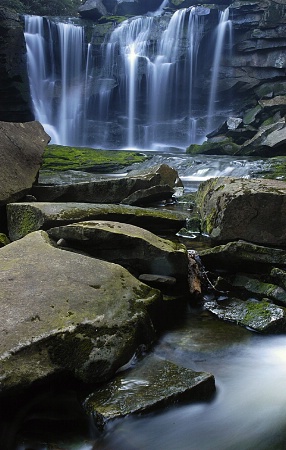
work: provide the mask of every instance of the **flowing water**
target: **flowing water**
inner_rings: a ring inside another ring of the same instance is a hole
[[[100,50],[95,38],[88,44],[85,29],[77,23],[66,22],[33,16],[25,16],[25,34],[27,46],[28,69],[35,115],[51,136],[52,142],[64,145],[76,145],[105,148],[134,148],[160,150],[172,146],[183,149],[190,144],[202,141],[211,126],[216,126],[231,112],[221,108],[218,92],[219,67],[223,53],[230,47],[231,22],[228,18],[228,10],[218,14],[216,19],[210,9],[200,6],[180,9],[173,14],[163,12],[164,1],[158,11],[150,15],[130,18],[117,26],[106,36]],[[206,39],[211,43],[207,52],[205,47]]]
[[[190,310],[185,319],[184,323],[163,335],[153,350],[157,355],[189,368],[211,372],[216,376],[216,395],[211,401],[204,403],[175,405],[151,414],[128,417],[111,422],[101,436],[91,427],[89,434],[83,435],[61,433],[61,426],[58,422],[58,435],[49,440],[34,439],[26,440],[26,444],[18,445],[17,450],[48,450],[53,449],[76,450],[175,450],[285,450],[286,441],[286,336],[262,336],[234,325],[218,321],[205,315]]]

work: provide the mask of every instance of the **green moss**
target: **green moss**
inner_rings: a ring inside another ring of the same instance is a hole
[[[226,138],[222,140],[217,142],[211,142],[207,141],[200,145],[198,144],[192,144],[186,149],[186,153],[194,155],[198,154],[221,155],[234,155],[240,148],[240,146],[234,143],[231,138]]]
[[[140,163],[146,160],[147,156],[139,152],[102,150],[89,148],[73,147],[54,145],[50,145],[46,147],[43,157],[43,162],[42,169],[45,170],[57,171],[76,170],[84,170],[104,172],[128,166],[135,163]]]
[[[2,233],[0,233],[0,247],[2,247],[10,243],[10,241],[6,235]]]
[[[207,233],[207,234],[211,235],[212,232],[215,225],[215,223],[217,215],[217,211],[216,209],[212,209],[211,213],[206,216],[205,223],[205,227],[204,227]]]
[[[128,19],[129,16],[117,16],[113,15],[115,16],[102,16],[99,20],[98,22],[101,23],[114,22],[118,24],[123,22]]]
[[[272,314],[271,310],[269,310],[269,303],[263,300],[259,302],[254,302],[250,301],[246,302],[246,313],[244,319],[245,322],[248,323],[259,320],[263,319],[264,320],[268,320],[271,318]]]
[[[285,180],[286,178],[286,156],[279,156],[277,157],[273,157],[268,159],[267,164],[262,172],[257,173],[257,176],[264,177],[262,178],[272,179]]]

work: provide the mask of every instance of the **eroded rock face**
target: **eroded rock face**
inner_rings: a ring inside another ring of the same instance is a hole
[[[24,37],[23,26],[20,21],[19,15],[9,9],[0,6],[0,100],[0,120],[15,122],[21,122],[30,121],[34,119],[30,97],[30,91],[25,59],[26,49]]]
[[[44,149],[50,139],[39,122],[16,123],[0,122],[0,177],[1,181],[0,198],[0,205],[22,198],[31,188],[36,179],[42,160]]]
[[[1,364],[0,373],[0,394],[16,386],[23,387],[56,373],[67,373],[83,381],[96,383],[106,380],[114,374],[117,369],[128,361],[141,344],[149,346],[154,338],[154,329],[148,311],[150,307],[161,299],[160,293],[138,281],[120,266],[56,248],[51,244],[46,233],[40,230],[0,249],[1,288],[0,299],[0,328],[1,332],[0,351]]]
[[[259,179],[249,179],[251,180],[227,177],[222,177],[209,180],[200,185],[198,192],[197,202],[201,217],[201,225],[202,231],[208,233],[215,241],[228,241],[241,239],[260,244],[273,245],[285,245],[286,241],[286,232],[285,228],[286,214],[286,185],[283,181]]]
[[[117,15],[121,16],[130,15],[144,15],[150,11],[154,11],[159,8],[163,0],[87,0],[83,5],[79,7],[79,14],[84,18],[94,20],[98,20],[100,17],[110,15]]]

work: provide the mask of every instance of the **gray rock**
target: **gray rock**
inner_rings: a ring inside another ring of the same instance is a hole
[[[244,274],[237,274],[232,282],[232,286],[242,288],[251,294],[256,295],[261,298],[269,298],[275,303],[286,306],[286,291],[282,288],[276,285],[270,283],[266,283],[256,278],[254,278]]]
[[[239,270],[249,268],[253,272],[254,266],[256,271],[260,271],[262,270],[266,272],[273,266],[283,267],[285,265],[286,257],[286,251],[282,249],[263,246],[240,240],[236,242],[230,242],[224,245],[216,246],[208,249],[200,250],[200,256],[204,264],[209,268]]]
[[[44,149],[50,139],[39,122],[16,123],[4,122],[0,122],[0,177],[1,181],[0,198],[0,205],[20,199],[31,190],[32,186],[36,179],[42,160]]]
[[[284,226],[286,219],[286,185],[283,181],[260,179],[243,179],[227,177],[222,177],[209,180],[201,184],[198,191],[197,200],[198,209],[201,216],[201,230],[217,241],[224,242],[241,239],[260,244],[276,246],[286,245],[286,231]]]
[[[25,43],[23,25],[18,14],[4,7],[0,7],[0,59],[1,63],[0,80],[0,120],[14,122],[22,122],[34,120],[34,116],[32,109],[28,76],[26,66],[26,47]]]
[[[33,195],[40,201],[59,201],[78,202],[101,203],[117,203],[124,202],[126,198],[138,191],[147,190],[147,194],[149,189],[155,186],[161,186],[162,188],[160,195],[160,199],[168,199],[175,186],[179,186],[180,183],[177,171],[163,163],[143,171],[132,171],[126,177],[100,180],[70,184],[52,185],[44,185],[38,184],[33,187]],[[141,202],[145,202],[141,193]]]
[[[123,417],[129,414],[147,412],[180,401],[200,401],[209,399],[215,391],[215,385],[214,378],[211,374],[204,372],[197,372],[177,365],[169,361],[152,356],[148,356],[133,369],[118,375],[114,380],[96,391],[87,398],[85,402],[85,409],[93,415],[97,427],[102,430],[107,422],[110,420]]]
[[[185,225],[188,215],[187,213],[168,210],[161,208],[160,210],[153,208],[143,208],[126,205],[79,203],[71,203],[20,202],[22,203],[11,203],[7,205],[7,215],[8,227],[10,239],[15,240],[22,238],[27,234],[40,229],[47,230],[52,227],[88,220],[111,220],[129,223],[157,233],[168,232],[176,233]]]
[[[103,16],[107,15],[107,10],[103,4],[102,0],[87,0],[84,4],[79,7],[78,11],[81,17],[85,19],[97,20],[98,19]]]
[[[248,300],[249,301],[244,301],[236,299],[230,299],[230,300],[218,303],[215,301],[209,301],[205,302],[204,307],[218,318],[226,321],[235,323],[261,333],[285,333],[286,329],[286,309],[272,304],[265,301],[259,301],[259,302]]]
[[[1,288],[0,299],[0,356],[1,360],[0,377],[0,392],[2,393],[14,387],[23,387],[54,374],[67,373],[85,382],[99,383],[111,377],[119,367],[127,363],[138,347],[142,344],[149,346],[154,338],[154,330],[149,314],[155,303],[161,301],[160,293],[141,283],[120,266],[56,248],[50,242],[46,232],[38,231],[0,249]]]
[[[80,249],[95,257],[119,264],[127,268],[138,276],[142,273],[147,273],[156,274],[174,277],[182,281],[182,289],[183,287],[183,280],[186,280],[188,269],[188,257],[186,247],[182,244],[173,242],[160,238],[148,231],[133,225],[109,221],[87,221],[60,227],[53,228],[48,231],[49,235],[56,240],[60,239],[64,239],[69,246]]]

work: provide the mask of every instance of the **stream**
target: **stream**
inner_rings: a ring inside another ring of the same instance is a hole
[[[53,411],[48,412],[49,420],[36,408],[23,406],[23,413],[14,414],[18,419],[9,423],[10,430],[17,436],[17,446],[11,450],[206,450],[286,450],[286,336],[263,336],[238,326],[220,321],[203,311],[190,308],[182,320],[161,336],[152,351],[158,356],[195,370],[210,372],[216,377],[216,394],[210,401],[201,403],[179,404],[148,414],[128,417],[110,422],[103,433],[99,434],[90,423],[81,428],[75,425],[77,419],[72,414],[77,405],[68,399],[66,408],[73,418],[70,422],[68,417],[49,419],[54,415]],[[216,176],[253,177],[265,167],[266,162],[260,159],[202,156],[191,157],[180,153],[170,152],[162,154],[155,154],[143,164],[146,166],[164,162],[177,169],[187,192],[194,192],[201,181]],[[99,175],[83,173],[66,173],[61,182],[94,178]],[[65,395],[60,402],[62,407],[66,400]]]

